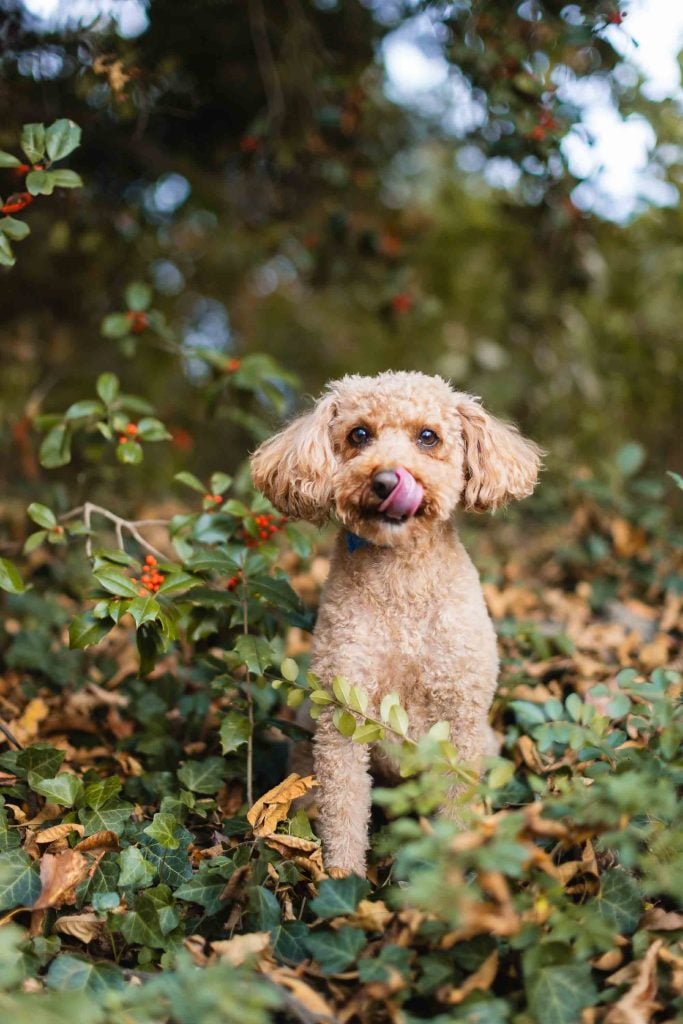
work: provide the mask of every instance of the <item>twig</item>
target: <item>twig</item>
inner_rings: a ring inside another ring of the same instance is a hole
[[[0,719],[0,730],[5,736],[8,741],[14,745],[20,750],[24,749],[23,745],[17,740],[7,726]]]
[[[161,525],[168,526],[170,520],[152,519],[129,520],[119,516],[107,509],[91,502],[85,502],[84,504],[60,516],[60,521],[66,521],[82,514],[85,527],[91,532],[91,518],[93,514],[99,515],[115,524],[115,531],[119,550],[125,550],[123,535],[124,529],[144,549],[160,558],[165,559],[167,556],[143,537],[137,527],[144,526]],[[92,537],[89,531],[86,541],[86,554],[88,558],[92,558]]]
[[[247,768],[246,772],[247,794],[247,801],[250,808],[253,804],[253,741],[254,719],[253,694],[250,671],[248,665],[244,665],[246,669],[245,680],[245,686],[247,698],[249,726],[250,726],[247,742]],[[242,599],[243,623],[243,634],[248,637],[248,614],[247,591],[247,582],[243,571],[242,576]]]
[[[263,85],[266,93],[271,133],[276,134],[285,109],[283,92],[276,64],[268,35],[265,13],[262,0],[248,0],[249,18],[252,40]]]

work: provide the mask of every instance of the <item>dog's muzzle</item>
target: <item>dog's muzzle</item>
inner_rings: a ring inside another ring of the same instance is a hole
[[[401,520],[412,517],[418,510],[423,501],[424,493],[422,486],[417,482],[410,472],[402,467],[395,469],[389,469],[381,470],[372,477],[372,490],[379,498],[383,499],[378,510],[390,519]]]

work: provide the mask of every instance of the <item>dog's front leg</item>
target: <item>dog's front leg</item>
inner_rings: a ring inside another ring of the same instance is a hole
[[[331,712],[325,710],[320,717],[314,743],[314,762],[316,778],[319,784],[320,828],[326,870],[332,874],[352,874],[365,875],[371,795],[370,757],[368,745],[355,743],[341,735],[332,723]]]

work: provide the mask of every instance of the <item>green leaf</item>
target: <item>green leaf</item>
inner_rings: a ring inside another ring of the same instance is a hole
[[[67,425],[62,423],[54,427],[47,433],[40,446],[39,457],[40,463],[46,468],[58,468],[68,464],[71,459],[71,434]]]
[[[251,733],[251,726],[247,716],[236,711],[231,711],[226,714],[221,723],[220,730],[221,750],[224,755],[233,752],[249,740]]]
[[[615,868],[603,873],[601,880],[601,887],[596,901],[600,916],[619,934],[628,935],[636,930],[642,913],[642,898],[638,882],[622,868]]]
[[[206,488],[198,478],[191,473],[183,471],[175,474],[173,479],[182,484],[203,495],[206,492]]]
[[[28,537],[23,547],[23,551],[26,555],[40,546],[44,542],[48,535],[48,531],[44,530],[40,530],[35,532]]]
[[[53,161],[57,161],[68,155],[79,146],[81,137],[81,129],[77,124],[68,119],[59,119],[48,128],[45,134],[45,139],[48,157]]]
[[[127,306],[131,311],[140,312],[147,310],[152,300],[152,290],[148,285],[140,282],[133,282],[126,287],[125,294],[125,299]]]
[[[53,186],[64,188],[75,188],[83,186],[83,181],[79,174],[72,170],[66,169],[58,169],[53,171],[49,172],[52,179]]]
[[[116,451],[116,456],[118,460],[124,464],[133,465],[139,464],[143,461],[144,455],[142,446],[137,442],[130,440],[126,440],[125,442],[117,444]]]
[[[41,885],[38,864],[31,859],[23,850],[13,850],[0,854],[0,910],[8,910],[18,906],[30,906],[34,903],[41,891]]]
[[[162,812],[156,812],[152,821],[148,826],[143,829],[143,832],[148,835],[166,849],[172,850],[178,848],[180,844],[178,839],[175,834],[178,824],[173,815]]]
[[[161,421],[152,417],[143,417],[138,424],[139,436],[144,441],[156,442],[170,439],[171,435]]]
[[[98,395],[105,405],[109,406],[118,396],[120,387],[118,378],[112,373],[107,372],[100,375],[97,380],[96,385],[96,390]]]
[[[633,476],[641,467],[645,459],[645,450],[643,446],[636,442],[631,442],[623,446],[618,452],[616,458],[616,463],[618,468],[623,476],[628,477]]]
[[[191,879],[185,882],[175,890],[174,895],[177,899],[197,904],[203,907],[208,915],[214,914],[221,910],[225,904],[220,898],[225,889],[226,881],[221,875],[210,875],[206,869],[201,869]]]
[[[0,168],[12,168],[21,166],[21,161],[16,157],[4,151],[0,151]]]
[[[16,219],[10,216],[5,216],[0,221],[0,231],[9,238],[15,241],[23,240],[30,232],[30,226],[22,221]]]
[[[678,488],[683,490],[683,476],[673,471],[666,470],[667,474],[674,481]]]
[[[209,757],[201,761],[187,761],[178,771],[178,778],[186,788],[194,792],[213,794],[222,786],[227,774],[227,766],[222,757]]]
[[[0,589],[13,594],[20,594],[25,592],[26,588],[17,569],[12,562],[4,558],[0,558]]]
[[[323,929],[310,932],[305,939],[305,946],[318,963],[325,974],[337,974],[347,969],[356,959],[366,944],[366,938],[363,932],[347,925],[336,931],[329,929]]]
[[[291,658],[285,658],[281,663],[280,668],[280,672],[284,679],[290,682],[294,682],[297,680],[299,673],[299,667],[296,661]]]
[[[183,592],[192,589],[201,585],[202,581],[191,575],[183,572],[175,572],[168,575],[157,591],[157,595],[171,595]]]
[[[210,482],[210,486],[212,494],[220,495],[226,492],[232,484],[232,477],[222,472],[215,472],[211,475]]]
[[[234,648],[241,661],[246,665],[250,672],[260,676],[264,674],[268,667],[272,666],[276,661],[271,643],[263,637],[248,635],[243,635],[238,638]]]
[[[343,704],[348,705],[351,691],[351,685],[347,680],[340,676],[336,676],[332,683],[333,693],[338,701]]]
[[[580,1024],[582,1010],[594,1004],[597,994],[592,978],[590,964],[568,964],[560,966],[546,966],[540,968],[526,985],[527,996],[532,1017],[543,1024]]]
[[[2,233],[0,233],[0,266],[14,266],[15,262],[15,257],[13,256],[12,249],[7,237]]]
[[[97,782],[88,784],[85,788],[83,796],[83,803],[94,810],[98,810],[107,806],[116,801],[120,792],[122,785],[121,780],[116,776],[110,776]]]
[[[36,163],[44,156],[45,150],[45,126],[41,123],[30,123],[23,126],[20,142],[21,148],[26,155],[30,163]]]
[[[351,738],[356,730],[358,724],[354,715],[350,712],[342,708],[336,708],[333,713],[333,723],[337,729],[344,737]]]
[[[280,906],[274,894],[263,886],[252,886],[249,891],[249,911],[255,916],[258,930],[269,930],[276,927],[280,923],[281,917]]]
[[[353,913],[361,900],[365,898],[370,892],[370,886],[366,880],[356,875],[352,875],[344,878],[323,880],[319,886],[319,895],[310,902],[310,908],[319,918],[328,919]]]
[[[118,339],[123,337],[130,333],[131,321],[124,313],[115,313],[106,316],[101,323],[100,331],[103,336],[112,339]]]
[[[152,595],[143,597],[141,595],[131,602],[126,611],[134,618],[137,629],[144,623],[156,620],[161,610],[159,603]]]
[[[108,634],[113,627],[114,623],[110,618],[95,619],[90,611],[76,617],[69,626],[69,645],[71,649],[83,649],[98,643]]]
[[[398,704],[394,704],[389,710],[388,723],[391,728],[402,737],[406,737],[408,732],[409,724],[408,714],[404,708]]]
[[[352,686],[350,691],[349,700],[349,707],[354,710],[364,714],[367,710],[369,702],[369,696],[365,690],[358,686]]]
[[[134,807],[130,804],[122,803],[115,806],[96,810],[82,808],[78,814],[79,820],[84,826],[86,836],[91,835],[98,831],[110,830],[120,836],[133,813]]]
[[[380,725],[373,723],[366,723],[358,726],[352,737],[352,741],[356,743],[368,743],[375,742],[384,738],[384,731]]]
[[[101,962],[97,963],[66,953],[55,958],[50,965],[45,979],[48,988],[62,992],[85,990],[93,994],[101,995],[106,992],[126,989],[127,983],[120,969],[112,963]],[[73,1020],[87,1019],[91,1016],[87,1011],[82,1017],[77,1008],[77,1004],[63,1004],[73,1006]],[[64,1016],[65,1024],[68,1018]]]
[[[32,787],[34,791],[44,796],[53,802],[66,807],[72,807],[83,794],[83,783],[78,777],[67,772],[63,772],[51,779],[43,779],[35,782]]]
[[[105,411],[103,405],[95,400],[82,400],[72,404],[67,410],[65,414],[65,419],[69,421],[86,418],[94,415],[103,416]]]
[[[31,195],[52,195],[55,186],[53,176],[53,172],[48,171],[32,171],[27,174],[26,179],[26,188]]]
[[[105,590],[117,596],[138,598],[139,584],[134,583],[132,579],[123,573],[113,568],[103,568],[94,573],[94,577]]]
[[[146,888],[153,884],[157,873],[154,865],[144,857],[139,847],[130,846],[123,850],[119,855],[120,873],[118,881],[118,887],[137,889]]]
[[[117,918],[118,927],[128,943],[163,948],[167,945],[165,936],[177,925],[179,919],[177,913],[167,904],[171,893],[167,886],[160,885],[154,889],[150,889],[138,894],[135,899],[132,911]]]
[[[49,529],[57,525],[57,520],[53,511],[47,507],[34,501],[28,506],[27,513],[30,518],[39,526]]]
[[[33,786],[35,781],[55,777],[65,757],[65,752],[46,744],[35,744],[18,753],[16,766],[28,776],[29,785]]]

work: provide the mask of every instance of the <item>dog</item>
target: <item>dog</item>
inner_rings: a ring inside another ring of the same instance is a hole
[[[477,768],[491,741],[488,716],[498,676],[497,644],[477,573],[459,539],[453,515],[457,508],[484,512],[533,493],[543,452],[535,443],[485,411],[476,397],[454,390],[445,379],[416,372],[399,371],[369,376],[350,375],[330,383],[314,408],[258,447],[250,460],[254,485],[285,515],[321,525],[332,515],[340,526],[313,636],[311,668],[328,688],[337,675],[363,687],[370,696],[369,712],[376,714],[383,696],[395,691],[409,714],[411,736],[419,737],[438,721],[448,720],[459,757],[466,764]],[[365,874],[371,797],[371,745],[353,743],[335,728],[328,708],[320,715],[314,740],[314,762],[320,810],[319,824],[325,867],[331,875]]]

